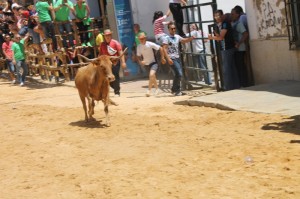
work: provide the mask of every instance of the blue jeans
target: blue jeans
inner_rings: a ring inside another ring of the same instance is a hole
[[[234,56],[236,50],[233,48],[234,49],[222,50],[221,53],[223,63],[222,72],[224,86],[224,90],[231,90],[235,89],[240,88],[238,76],[236,69]]]
[[[24,82],[23,83],[25,82],[25,78],[28,73],[28,67],[25,61],[26,60],[18,60],[17,59],[16,64],[17,79],[20,83]]]
[[[6,59],[6,64],[8,68],[9,72],[14,73],[15,71],[15,67],[12,61],[13,60]]]
[[[208,70],[206,62],[206,56],[204,54],[205,52],[204,51],[200,51],[201,55],[197,55],[194,57],[192,58],[194,58],[194,62],[197,63],[198,68],[205,70]],[[211,77],[210,73],[208,72],[203,72],[204,76],[205,85],[206,84],[210,85],[212,84]]]
[[[183,75],[181,64],[180,58],[172,58],[173,63],[174,64],[170,66],[172,69],[174,74],[173,85],[171,89],[171,90],[173,93],[177,93],[181,91],[181,79]]]
[[[70,23],[61,23],[63,24],[59,24],[59,28],[60,34],[63,34],[61,35],[66,34],[63,32],[65,32],[69,35],[61,37],[63,38],[63,45],[64,47],[68,47],[68,45],[66,41],[68,36],[69,43],[72,48],[74,45],[74,41],[73,43],[74,38],[73,37],[72,28]]]
[[[51,38],[52,40],[53,50],[57,50],[57,45],[56,38],[55,36],[53,23],[50,21],[48,22],[42,22],[41,24],[43,31],[44,34],[46,38]]]

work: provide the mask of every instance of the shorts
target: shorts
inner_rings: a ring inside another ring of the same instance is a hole
[[[151,63],[150,65],[148,65],[150,70],[152,70],[157,71],[158,69],[158,64],[155,62]]]
[[[167,38],[168,35],[164,33],[159,34],[155,35],[155,37],[156,43],[160,45],[161,46],[166,38]]]

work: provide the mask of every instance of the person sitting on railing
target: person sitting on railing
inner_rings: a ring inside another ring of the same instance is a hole
[[[57,44],[52,21],[51,15],[49,11],[53,11],[53,7],[48,4],[47,0],[38,0],[38,2],[36,4],[36,10],[38,14],[39,20],[41,26],[46,39],[52,39],[52,50],[56,51],[57,49]]]
[[[37,32],[36,33],[35,28],[37,31],[38,27],[37,28],[38,24],[37,20],[38,17],[33,4],[27,4],[26,7],[27,8],[29,12],[28,29],[29,34],[32,38],[32,44],[34,44],[34,47],[37,51],[38,49],[39,54],[44,54],[44,53],[41,47],[40,43],[41,39],[40,40],[41,35]]]
[[[76,18],[76,24],[80,32],[79,36],[80,34],[81,45],[84,46],[91,46],[90,41],[89,43],[88,30],[90,25],[91,19],[89,18],[90,12],[89,6],[87,5],[85,1],[81,0],[77,0],[77,4],[75,6],[75,12],[73,13]]]
[[[59,0],[55,3],[54,10],[56,11],[55,15],[55,19],[57,22],[61,22],[57,25],[59,25],[59,31],[61,35],[62,33],[63,43],[63,47],[67,49],[68,45],[66,41],[66,37],[64,34],[65,31],[68,35],[68,40],[71,47],[74,48],[75,46],[73,40],[74,40],[73,35],[72,27],[71,26],[69,14],[70,14],[70,9],[73,13],[74,12],[74,8],[73,3],[69,0]]]

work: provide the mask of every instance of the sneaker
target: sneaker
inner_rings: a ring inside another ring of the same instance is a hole
[[[181,96],[185,94],[183,93],[179,91],[175,93],[175,96]]]
[[[159,93],[159,89],[156,89],[154,93],[154,94],[156,97]]]
[[[86,45],[90,47],[92,47],[92,44],[89,42],[87,42]]]
[[[20,86],[24,86],[24,82],[22,82],[21,81]]]
[[[150,97],[150,90],[147,90],[146,95],[146,97]]]
[[[120,97],[120,93],[116,94],[115,93],[114,97]]]
[[[12,82],[10,83],[15,84],[16,82],[16,80],[12,80]]]
[[[86,44],[84,43],[82,43],[81,46],[86,47]]]

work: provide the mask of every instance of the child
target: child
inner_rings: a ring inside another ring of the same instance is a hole
[[[170,10],[168,10],[166,16],[165,14],[164,16],[162,11],[156,11],[154,14],[153,20],[152,22],[154,25],[154,33],[156,41],[160,46],[167,35],[164,31],[164,25],[170,24],[164,20],[170,15]]]

